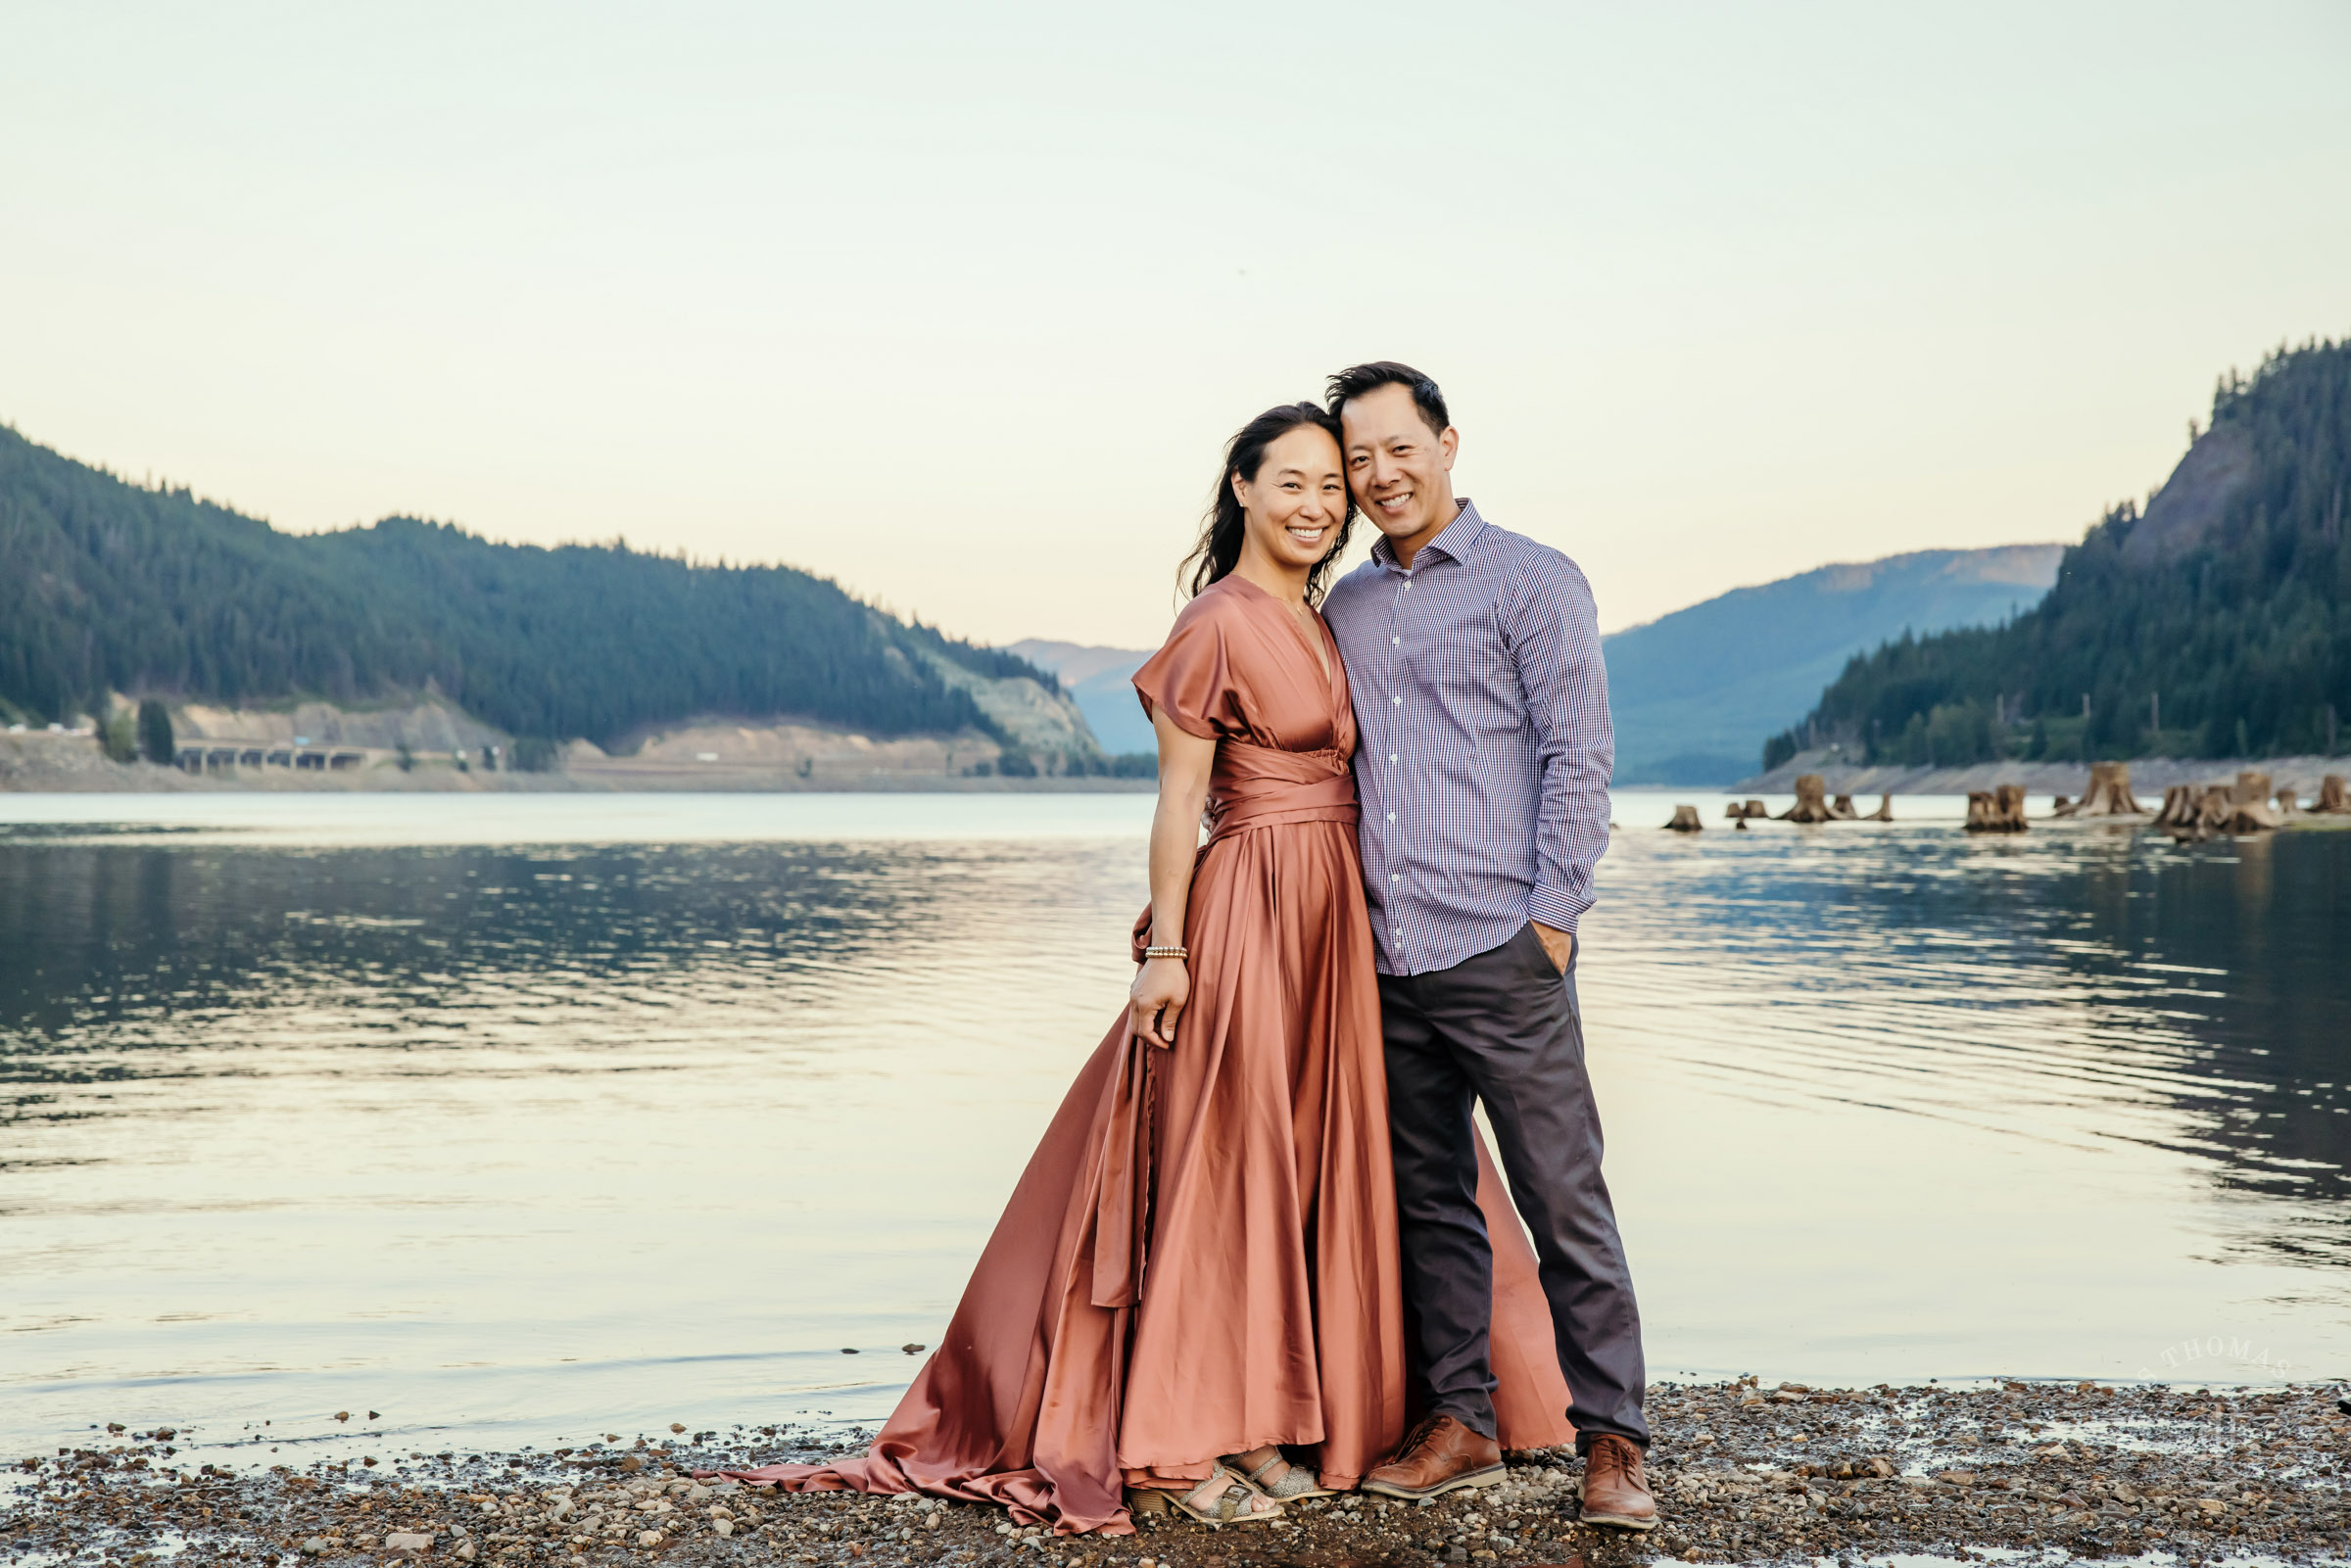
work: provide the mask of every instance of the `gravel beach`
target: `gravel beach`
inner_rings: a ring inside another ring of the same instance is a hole
[[[2156,1554],[2156,1561],[2344,1560],[2351,1552],[2340,1485],[2351,1432],[2333,1385],[2248,1391],[2046,1383],[1823,1391],[1751,1382],[1654,1387],[1652,1472],[1663,1522],[1647,1537],[1596,1532],[1572,1524],[1578,1465],[1569,1453],[1514,1453],[1506,1483],[1417,1506],[1353,1497],[1296,1505],[1272,1526],[1212,1530],[1162,1514],[1141,1514],[1133,1537],[1060,1538],[1016,1526],[997,1507],[840,1494],[792,1495],[693,1480],[693,1470],[849,1452],[771,1428],[497,1456],[386,1452],[350,1461],[235,1470],[177,1448],[173,1429],[96,1432],[87,1447],[17,1458],[0,1500],[0,1561],[39,1568],[52,1563],[335,1563],[408,1556],[479,1564],[712,1563],[1020,1565],[1060,1568],[1277,1568],[1282,1565],[1557,1563],[1880,1561],[1896,1554],[2057,1560]]]

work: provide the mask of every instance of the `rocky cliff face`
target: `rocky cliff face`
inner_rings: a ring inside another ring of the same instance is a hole
[[[1103,752],[1077,702],[1066,692],[1054,692],[1036,681],[1026,677],[994,680],[936,655],[925,655],[934,672],[951,688],[967,691],[985,716],[1021,745],[1036,753],[1084,758],[1100,757]]]

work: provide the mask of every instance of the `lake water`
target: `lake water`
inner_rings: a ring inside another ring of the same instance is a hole
[[[1009,1185],[1074,1069],[1122,1006],[1150,802],[1146,795],[374,796],[0,797],[0,1458],[86,1439],[92,1423],[172,1424],[211,1458],[502,1448],[749,1424],[878,1421],[917,1363],[897,1348],[934,1341]],[[2064,826],[1992,841],[1958,832],[1959,801],[1897,801],[1904,822],[1728,832],[1710,796],[1703,835],[1659,832],[1673,796],[1624,792],[1579,975],[1617,1200],[1658,1375],[1872,1382],[1994,1375],[2260,1380],[2351,1372],[2351,836],[2308,832],[2182,847],[2142,832]]]

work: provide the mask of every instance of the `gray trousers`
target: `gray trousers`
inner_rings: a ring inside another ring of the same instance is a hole
[[[1636,1301],[1602,1168],[1603,1135],[1588,1077],[1573,978],[1556,972],[1530,925],[1503,945],[1441,972],[1379,978],[1408,1322],[1420,1403],[1428,1414],[1449,1414],[1487,1437],[1495,1436],[1489,1346],[1493,1258],[1477,1196],[1472,1103],[1483,1101],[1514,1203],[1531,1232],[1582,1449],[1598,1435],[1616,1434],[1646,1448],[1645,1365]]]

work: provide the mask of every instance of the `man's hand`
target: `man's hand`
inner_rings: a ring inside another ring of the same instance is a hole
[[[1553,966],[1563,974],[1575,955],[1576,938],[1573,933],[1557,929],[1541,923],[1529,921]]]

